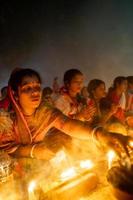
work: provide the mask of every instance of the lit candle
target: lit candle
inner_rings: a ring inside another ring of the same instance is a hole
[[[108,167],[110,170],[112,163],[112,162],[116,156],[115,152],[112,150],[111,150],[107,153],[108,163]]]
[[[80,167],[83,169],[92,169],[94,165],[92,161],[90,160],[84,160],[80,162]]]
[[[28,187],[29,199],[30,200],[36,200],[35,194],[34,191],[36,186],[36,182],[35,181],[31,181]]]
[[[61,173],[61,179],[63,180],[67,180],[76,176],[77,173],[76,172],[74,168],[75,167],[72,167],[70,168],[65,171]]]
[[[129,145],[132,149],[133,147],[133,140],[129,141]]]

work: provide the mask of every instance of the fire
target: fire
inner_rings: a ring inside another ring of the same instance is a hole
[[[61,173],[61,179],[63,180],[67,180],[76,176],[77,174],[74,167],[72,167],[70,168],[65,171]]]
[[[133,147],[133,140],[129,141],[129,145],[132,149]]]
[[[84,160],[80,162],[80,167],[83,169],[92,169],[94,165],[92,161],[90,160]]]
[[[116,156],[116,153],[112,150],[111,150],[107,153],[108,165],[109,170],[110,169],[113,161]]]
[[[36,200],[36,198],[34,192],[34,191],[36,187],[36,183],[33,179],[33,181],[31,181],[28,187],[29,199],[30,200]]]

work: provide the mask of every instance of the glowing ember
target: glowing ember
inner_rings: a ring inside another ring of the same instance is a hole
[[[108,161],[108,168],[110,169],[113,161],[116,156],[115,152],[112,150],[111,150],[107,153]]]
[[[67,171],[62,172],[61,177],[62,180],[67,180],[76,176],[77,174],[74,168],[73,167],[66,170]]]
[[[92,169],[94,165],[92,161],[90,160],[85,160],[80,162],[80,167],[83,169]]]

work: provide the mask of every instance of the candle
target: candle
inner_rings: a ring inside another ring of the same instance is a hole
[[[63,180],[67,180],[76,176],[77,173],[76,172],[74,168],[75,167],[72,167],[70,168],[65,171],[61,173],[61,179]]]
[[[35,181],[31,181],[28,187],[29,199],[30,200],[36,200],[36,197],[34,191],[36,186],[36,182]]]
[[[112,163],[114,159],[116,156],[115,152],[112,150],[111,150],[107,153],[108,163],[108,169],[110,169],[112,165]]]
[[[84,160],[80,162],[80,167],[83,169],[92,169],[94,165],[92,161],[90,160]]]

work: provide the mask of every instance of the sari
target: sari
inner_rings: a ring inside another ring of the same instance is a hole
[[[8,89],[8,93],[12,107],[11,111],[6,112],[3,108],[0,112],[0,149],[4,149],[6,151],[10,154],[16,151],[16,150],[20,145],[24,145],[35,144],[43,141],[48,131],[53,125],[55,122],[60,116],[60,111],[52,107],[51,105],[47,104],[41,103],[32,116],[25,116],[22,111],[21,108],[18,103],[15,99],[11,88],[9,85]]]

